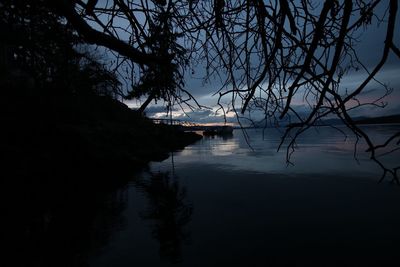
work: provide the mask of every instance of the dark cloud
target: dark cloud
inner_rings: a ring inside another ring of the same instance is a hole
[[[150,106],[146,108],[146,113],[149,114],[153,114],[158,113],[165,112],[167,111],[166,107],[162,106]]]
[[[151,117],[158,113],[167,113],[167,107],[163,106],[148,106],[145,111],[146,115],[150,117]],[[178,111],[181,110],[177,107],[174,107],[173,106],[172,111]]]
[[[212,110],[206,109],[202,109],[204,110],[193,111],[185,113],[190,117],[196,116],[199,117],[206,117],[215,115],[215,114]]]

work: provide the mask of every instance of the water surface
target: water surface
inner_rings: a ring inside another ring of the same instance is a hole
[[[311,130],[298,141],[298,150],[290,157],[294,165],[287,164],[285,149],[276,153],[280,135],[277,130],[267,129],[263,138],[262,130],[247,130],[247,140],[239,129],[232,136],[224,137],[206,138],[174,154],[168,159],[159,163],[151,163],[149,169],[137,174],[129,185],[118,191],[124,198],[124,207],[118,214],[119,222],[108,228],[109,242],[91,251],[89,258],[90,266],[315,266],[369,266],[398,265],[397,253],[400,246],[400,188],[387,181],[377,184],[382,171],[362,152],[362,142],[358,153],[354,154],[354,139],[330,128],[323,128],[318,131]],[[366,126],[375,139],[382,140],[400,126]],[[386,162],[393,164],[398,162],[397,155],[386,157]]]

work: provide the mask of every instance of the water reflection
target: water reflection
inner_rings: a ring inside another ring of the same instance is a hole
[[[160,257],[175,263],[181,261],[181,251],[182,243],[189,240],[189,233],[185,227],[190,221],[193,209],[192,205],[186,201],[186,189],[179,185],[178,177],[170,175],[168,172],[161,172],[153,173],[149,172],[149,177],[135,181],[135,185],[144,193],[148,200],[148,205],[146,210],[142,211],[140,215],[143,219],[148,220],[152,222],[152,235],[159,243],[159,249]]]
[[[2,241],[7,246],[1,265],[8,266],[89,266],[87,254],[91,251],[98,250],[108,243],[114,232],[124,226],[124,219],[121,215],[126,207],[127,194],[124,187],[117,191],[115,186],[108,185],[108,190],[98,184],[88,183],[89,177],[83,174],[73,176],[67,175],[50,176],[45,175],[41,176],[11,177],[2,184],[0,195],[5,198],[1,202],[3,214],[1,231]]]
[[[210,135],[204,136],[204,137],[201,144],[203,148],[206,148],[207,153],[211,153],[212,156],[227,156],[233,154],[239,147],[238,141],[234,139],[234,135],[231,133],[227,134],[219,135]]]
[[[94,174],[83,173],[74,177],[61,175],[48,177],[28,177],[8,180],[1,189],[3,215],[1,232],[2,242],[8,246],[1,266],[65,266],[71,267],[104,266],[92,260],[108,256],[116,238],[132,227],[131,216],[140,217],[143,222],[151,225],[151,231],[144,240],[150,240],[152,236],[159,244],[159,254],[162,259],[172,263],[179,262],[182,257],[181,253],[182,247],[190,238],[189,232],[186,228],[191,218],[193,208],[191,203],[186,200],[186,189],[180,185],[178,177],[166,172],[144,172],[139,174],[130,182],[145,198],[147,205],[139,203],[140,212],[129,214],[129,204],[132,198],[136,197],[124,179],[114,186],[94,182],[94,177],[100,177],[99,173]],[[127,246],[136,246],[138,240],[129,238]],[[119,264],[126,266],[125,258]],[[136,225],[140,231],[145,232],[142,227]],[[5,262],[12,262],[12,265],[4,265]]]
[[[290,161],[295,165],[288,165],[286,161],[286,149],[285,144],[279,152],[277,150],[282,132],[278,129],[265,129],[263,137],[263,129],[246,129],[246,139],[242,130],[234,130],[233,136],[228,141],[220,137],[207,138],[185,149],[182,153],[178,153],[174,159],[178,168],[183,164],[191,164],[197,162],[208,164],[227,170],[235,170],[252,171],[266,173],[282,173],[296,175],[310,173],[324,175],[328,173],[336,175],[365,175],[373,179],[381,177],[381,168],[369,160],[369,155],[365,151],[365,145],[361,139],[358,143],[357,154],[354,153],[356,138],[344,128],[340,126],[342,133],[329,127],[323,127],[319,129],[311,129],[298,138],[296,153],[292,154]],[[374,140],[382,140],[400,127],[400,126],[384,126],[367,127]],[[385,159],[391,166],[398,163],[398,155],[392,154]],[[358,161],[354,160],[356,155]]]
[[[323,266],[329,258],[334,266],[340,266],[343,259],[353,263],[381,266],[395,257],[396,245],[400,239],[397,229],[400,221],[398,188],[390,185],[376,185],[376,171],[363,161],[358,165],[354,162],[350,138],[344,142],[343,135],[323,129],[318,132],[311,132],[299,141],[300,151],[294,155],[296,166],[288,169],[285,164],[284,152],[276,153],[279,135],[270,130],[263,139],[259,131],[249,131],[249,140],[252,146],[252,151],[239,131],[230,138],[206,138],[174,155],[173,159],[150,164],[148,171],[140,174],[134,181],[128,198],[133,207],[122,212],[130,221],[126,228],[107,248],[103,256],[97,258],[94,266],[168,266],[172,263],[185,266]],[[186,187],[190,195],[190,203],[187,199]],[[192,201],[197,209],[193,213]],[[194,241],[187,244],[189,238]]]
[[[217,139],[228,140],[234,138],[233,133],[224,133],[226,134],[212,135],[204,135],[203,138],[207,140],[208,139]]]
[[[128,191],[126,186],[122,186],[122,187],[115,191],[110,193],[103,199],[100,202],[96,207],[96,211],[94,215],[93,223],[91,225],[91,246],[90,251],[100,251],[111,241],[112,235],[119,231],[123,230],[126,226],[126,221],[123,215],[127,207]]]
[[[16,178],[3,181],[0,190],[5,213],[3,217],[2,240],[15,253],[5,253],[13,262],[12,266],[167,266],[171,263],[183,266],[223,266],[259,266],[245,262],[251,260],[263,262],[267,250],[272,255],[290,259],[285,255],[306,255],[301,263],[305,263],[314,256],[306,254],[314,248],[329,249],[336,244],[347,245],[348,251],[361,246],[360,258],[368,263],[368,257],[364,258],[363,249],[377,249],[376,258],[387,256],[386,251],[395,250],[400,239],[397,229],[400,221],[398,188],[377,184],[376,171],[367,162],[356,165],[353,159],[351,140],[344,141],[341,135],[323,131],[305,136],[300,143],[300,150],[295,156],[295,167],[287,169],[284,164],[284,153],[275,153],[278,137],[270,130],[264,138],[256,131],[249,135],[251,144],[254,150],[250,149],[239,131],[227,139],[219,137],[205,139],[174,155],[176,176],[171,170],[170,161],[150,164],[149,171],[139,173],[131,180],[132,188],[120,183],[110,187],[108,182],[118,180],[115,176],[98,173],[83,173],[73,170],[54,176]],[[385,131],[379,128],[376,138],[386,135]],[[331,177],[344,172],[343,179],[336,180]],[[372,177],[373,182],[365,181],[364,177]],[[353,175],[361,178],[348,179]],[[398,162],[398,157],[389,160]],[[197,207],[194,213],[192,202]],[[291,172],[297,175],[283,175]],[[186,192],[190,192],[190,202]]]

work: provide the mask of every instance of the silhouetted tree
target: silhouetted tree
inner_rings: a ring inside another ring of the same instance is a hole
[[[3,80],[7,80],[3,87],[8,87],[16,83],[15,79],[27,77],[33,80],[32,86],[36,88],[37,94],[44,93],[38,91],[45,89],[50,91],[54,94],[60,94],[94,93],[100,95],[107,95],[115,97],[122,94],[120,91],[121,83],[114,73],[107,68],[89,52],[82,50],[85,44],[75,31],[63,18],[47,5],[48,1],[41,0],[17,1],[3,0],[0,6],[0,33],[5,38],[0,41],[2,47],[3,59],[1,63]],[[22,91],[27,84],[23,86],[18,86]]]
[[[346,1],[329,0],[321,2],[281,0],[277,1],[233,0],[197,1],[193,0],[171,1],[145,1],[119,0],[102,2],[61,0],[50,4],[64,16],[85,41],[105,47],[118,56],[118,62],[130,64],[131,70],[141,69],[143,73],[138,83],[133,89],[139,89],[158,76],[160,71],[176,59],[174,54],[161,52],[146,45],[154,34],[153,19],[167,9],[170,28],[180,38],[175,42],[182,45],[188,52],[193,64],[206,64],[207,77],[218,76],[224,85],[218,91],[222,112],[226,111],[220,100],[229,99],[228,110],[234,111],[239,118],[245,111],[262,110],[267,119],[278,122],[284,118],[292,122],[283,134],[282,142],[289,141],[288,158],[298,136],[311,127],[319,125],[326,118],[339,118],[354,134],[358,139],[363,138],[367,144],[370,156],[384,171],[383,177],[390,172],[396,180],[399,167],[386,167],[377,157],[377,152],[389,147],[397,150],[400,132],[396,133],[381,144],[375,144],[364,130],[359,127],[349,111],[368,105],[385,107],[380,100],[392,91],[385,85],[381,85],[381,96],[371,101],[363,101],[359,97],[385,64],[391,52],[400,59],[400,51],[393,40],[398,10],[398,0],[368,0]],[[386,32],[382,44],[383,50],[380,59],[371,70],[363,65],[357,45],[357,37],[375,26],[375,22],[380,23],[380,29]],[[341,88],[341,80],[347,73],[362,68],[368,76],[353,88]],[[309,107],[305,113],[300,113],[294,99],[301,99]],[[176,94],[178,104],[187,101],[192,97],[185,98],[180,94]],[[177,75],[164,77],[179,77],[185,68],[180,68]],[[378,12],[385,9],[389,12]]]
[[[62,18],[58,15],[49,11],[49,9],[39,1],[8,1],[6,0],[1,2],[0,12],[1,16],[0,22],[1,26],[2,44],[8,46],[7,52],[10,56],[7,62],[2,62],[8,65],[8,70],[12,68],[14,70],[18,69],[26,72],[34,79],[37,87],[42,87],[52,83],[65,84],[68,79],[68,74],[76,65],[71,63],[77,60],[77,54],[73,47],[79,42],[78,37],[68,25],[62,22]]]
[[[170,107],[172,102],[180,97],[179,95],[184,86],[184,69],[188,62],[186,55],[186,51],[182,46],[177,43],[177,34],[173,32],[171,17],[172,15],[171,10],[172,6],[170,1],[169,5],[165,10],[157,1],[159,12],[149,19],[149,34],[144,45],[147,50],[165,60],[160,64],[145,66],[141,66],[142,72],[139,82],[133,86],[132,90],[127,98],[139,98],[144,95],[148,95],[147,99],[138,110],[141,114],[151,101],[161,99],[168,103]]]
[[[71,82],[74,87],[78,90],[80,94],[86,93],[103,96],[107,96],[116,99],[123,97],[122,86],[117,74],[110,70],[93,55],[88,52],[80,53],[80,59],[78,62],[79,70],[75,72],[76,78],[76,82],[74,81]]]

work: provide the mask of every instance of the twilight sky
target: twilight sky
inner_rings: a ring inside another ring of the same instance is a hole
[[[212,95],[221,87],[220,82],[216,80],[204,83],[203,78],[206,74],[204,69],[201,65],[194,68],[194,74],[192,75],[191,71],[187,71],[185,89],[192,93],[200,104],[211,108],[192,111],[186,108],[184,113],[179,107],[175,107],[172,114],[174,118],[201,123],[224,123],[224,118],[221,113],[216,113],[217,107],[217,97]],[[392,114],[400,114],[400,60],[391,52],[389,58],[384,67],[376,77],[379,81],[389,86],[394,91],[388,96],[381,100],[388,103],[385,109],[367,106],[359,109],[351,115],[358,116],[378,116]],[[361,60],[368,69],[372,69],[377,63],[382,55],[384,39],[386,32],[384,27],[379,27],[375,18],[371,27],[359,37],[360,42],[356,46]],[[342,79],[341,88],[351,90],[361,83],[366,76],[364,71],[350,72]],[[377,82],[371,81],[360,96],[360,100],[370,100],[379,98],[383,91]],[[146,110],[146,115],[150,117],[165,118],[166,114],[160,100],[158,104],[152,103]],[[398,10],[394,42],[400,48],[400,15]],[[134,108],[141,104],[137,101],[125,101],[127,105]],[[299,99],[295,103],[300,111],[303,105],[306,110],[306,105]],[[253,113],[251,116],[255,120],[259,120],[263,118],[262,114]],[[227,114],[227,121],[232,122],[236,121],[232,113]],[[382,9],[377,12],[386,12]]]

